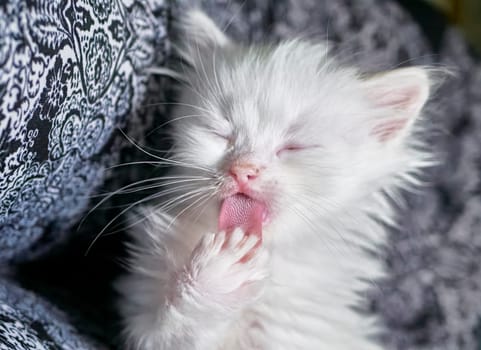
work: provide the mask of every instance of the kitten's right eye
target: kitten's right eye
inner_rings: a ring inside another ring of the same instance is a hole
[[[231,142],[232,139],[230,135],[225,134],[217,132],[213,132],[213,134],[219,138],[226,140],[227,142]]]

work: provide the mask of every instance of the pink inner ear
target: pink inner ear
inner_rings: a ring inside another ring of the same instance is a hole
[[[404,111],[410,113],[414,112],[418,107],[418,101],[420,94],[419,89],[415,86],[405,86],[393,91],[382,91],[380,88],[380,91],[374,91],[370,94],[372,100],[376,106],[380,107],[384,107],[399,111]]]
[[[377,107],[381,107],[386,109],[385,113],[390,113],[394,114],[378,121],[371,131],[371,134],[375,136],[381,142],[386,142],[394,138],[407,126],[408,122],[411,118],[415,118],[421,106],[420,99],[421,92],[419,87],[415,85],[406,85],[402,86],[397,86],[394,88],[391,86],[386,87],[382,86],[378,86],[371,90],[370,95],[371,100]],[[400,115],[401,117],[394,115]]]
[[[390,119],[382,122],[377,125],[372,129],[371,134],[372,135],[378,138],[379,141],[384,142],[388,141],[395,137],[406,125],[407,121],[407,118],[396,118],[394,119]]]

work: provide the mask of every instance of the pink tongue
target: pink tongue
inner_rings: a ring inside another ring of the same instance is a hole
[[[222,203],[219,216],[219,230],[229,232],[238,227],[242,228],[247,234],[255,234],[262,238],[262,226],[265,209],[265,205],[260,202],[241,194],[236,194],[225,199]]]

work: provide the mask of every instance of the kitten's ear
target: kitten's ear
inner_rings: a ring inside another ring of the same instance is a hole
[[[180,44],[177,48],[183,58],[192,63],[202,59],[203,55],[209,55],[218,48],[223,47],[229,44],[229,39],[213,21],[205,13],[198,9],[190,9],[180,21],[180,31],[181,36],[179,39]]]
[[[371,135],[375,136],[379,141],[384,143],[392,140],[399,139],[408,133],[412,125],[420,113],[429,96],[430,88],[430,83],[427,70],[420,68],[415,67],[411,68],[403,68],[376,75],[364,81],[363,83],[367,93],[367,97],[372,105],[376,108],[381,110],[383,114],[381,118],[375,120],[371,130]]]

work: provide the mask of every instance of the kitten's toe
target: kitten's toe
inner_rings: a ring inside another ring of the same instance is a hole
[[[230,235],[228,239],[226,241],[225,248],[228,249],[233,249],[240,244],[245,237],[245,232],[240,228],[236,228]]]
[[[239,261],[242,263],[245,263],[252,259],[256,254],[256,253],[261,247],[261,240],[259,236],[255,235],[247,235],[245,241],[241,242],[242,248],[242,253],[243,253]]]
[[[260,240],[258,236],[246,234],[241,228],[236,228],[227,238],[224,247],[224,253],[229,256],[232,264],[240,262],[244,262],[248,261],[255,251],[260,244]]]

